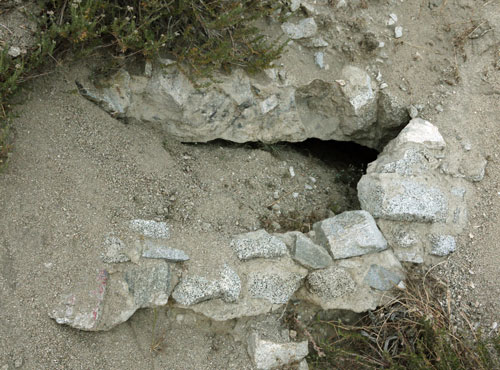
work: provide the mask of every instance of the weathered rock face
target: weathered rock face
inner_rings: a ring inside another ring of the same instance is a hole
[[[379,150],[408,120],[407,108],[385,91],[380,91],[367,72],[355,66],[346,66],[326,76],[313,74],[306,79],[301,76],[295,76],[284,67],[274,68],[256,76],[250,76],[241,70],[235,70],[229,75],[216,75],[217,84],[197,89],[184,74],[173,64],[159,60],[151,75],[132,75],[124,69],[104,81],[100,81],[94,85],[77,83],[81,94],[99,105],[114,116],[130,122],[146,122],[160,127],[168,134],[184,142],[205,142],[219,138],[241,143],[259,141],[269,143],[282,141],[297,142],[312,138],[327,140],[353,141]]]
[[[463,167],[463,153],[455,150],[446,151],[446,144],[437,127],[422,119],[416,118],[411,121],[394,140],[390,142],[376,160],[369,165],[367,171],[358,184],[358,197],[362,208],[373,216],[396,256],[402,261],[421,263],[429,259],[429,255],[444,256],[454,251],[456,247],[455,235],[461,232],[467,220],[466,203],[465,197],[469,184],[464,180],[475,181],[484,173],[485,160],[475,162],[479,165],[472,172],[469,167]]]

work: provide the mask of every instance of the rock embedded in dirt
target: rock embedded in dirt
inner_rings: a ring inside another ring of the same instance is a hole
[[[379,290],[386,291],[391,289],[398,285],[403,279],[403,275],[386,269],[378,265],[373,264],[375,265],[371,265],[369,270],[365,277],[364,281],[371,287]]]
[[[268,370],[289,365],[293,363],[298,362],[308,355],[308,341],[297,342],[277,343],[267,340],[261,339],[257,332],[250,335],[248,342],[248,352],[255,366],[259,370]]]
[[[329,268],[312,272],[307,277],[306,283],[309,290],[313,293],[323,298],[338,298],[354,292],[356,284],[350,275],[349,272],[341,268],[334,266],[329,267]]]
[[[413,118],[403,129],[397,137],[396,141],[399,145],[410,142],[424,145],[427,149],[443,149],[447,146],[437,127],[430,123],[430,122],[420,118]]]
[[[427,222],[431,223],[441,221],[445,221],[449,209],[446,194],[437,184],[424,177],[419,177],[405,178],[395,174],[390,174],[382,173],[380,174],[370,174],[370,176],[363,176],[358,185],[358,195],[362,209],[366,210],[376,218],[381,218],[394,221]]]
[[[285,243],[278,238],[267,233],[265,230],[262,229],[257,231],[239,235],[233,238],[231,242],[231,246],[239,259],[243,261],[256,258],[274,258],[283,256],[287,254],[287,249]]]
[[[197,276],[187,276],[189,277],[182,278],[178,285],[174,289],[172,296],[178,303],[188,306],[191,305],[208,300],[215,299],[221,297],[220,287],[216,281],[211,281],[203,277]]]
[[[170,235],[169,226],[164,222],[159,222],[152,220],[147,220],[137,219],[130,221],[129,225],[132,230],[143,235],[143,236],[156,239],[168,239]]]
[[[220,278],[216,280],[209,280],[200,276],[189,276],[182,278],[180,282],[175,288],[171,296],[181,305],[190,306],[204,301],[217,299],[221,298],[223,302],[230,303],[237,301],[240,295],[241,287],[241,281],[237,273],[226,264],[220,273]]]
[[[105,249],[101,256],[101,260],[106,263],[119,263],[126,262],[130,261],[130,257],[127,254],[126,246],[124,242],[117,237],[111,235],[111,236],[106,237],[104,244]]]
[[[372,216],[367,211],[347,211],[332,218],[328,218],[313,225],[315,236],[319,242],[325,246],[334,259],[348,258],[365,254],[383,251],[387,248],[387,242],[382,234],[379,230]]]
[[[450,235],[433,235],[430,237],[431,245],[431,254],[437,256],[443,257],[448,255],[456,250],[456,241],[454,237]]]
[[[254,272],[249,275],[248,290],[252,298],[265,299],[274,304],[286,304],[292,296],[299,288],[304,277],[300,274],[284,270],[280,270],[263,272],[263,271]]]
[[[313,17],[309,18],[303,19],[298,22],[299,23],[295,23],[287,22],[283,23],[281,27],[284,33],[289,37],[294,40],[309,38],[313,36],[317,33],[318,29],[317,25]]]
[[[189,260],[189,256],[183,251],[178,249],[172,248],[166,246],[161,244],[157,244],[150,241],[146,241],[142,251],[142,257],[146,258],[159,259],[163,259],[170,262],[183,262]]]
[[[95,285],[91,285],[90,289],[79,292],[71,293],[63,295],[61,300],[58,304],[48,315],[59,324],[68,325],[77,329],[88,331],[94,331],[99,330],[99,326],[102,319],[104,304],[104,300],[108,284],[109,274],[106,270],[101,270],[96,278]]]
[[[392,296],[391,292],[387,291],[380,291],[372,288],[365,279],[372,265],[378,265],[386,270],[396,274],[400,277],[404,277],[404,271],[400,263],[392,251],[388,249],[378,253],[372,253],[357,257],[353,257],[334,261],[335,264],[324,270],[315,270],[308,275],[305,286],[296,293],[296,297],[320,306],[323,309],[343,309],[355,312],[363,312],[367,310],[374,309],[378,306],[388,301]]]
[[[220,74],[215,78],[219,83],[198,89],[174,64],[164,68],[154,67],[151,76],[132,75],[123,69],[112,76],[95,84],[78,82],[80,93],[116,117],[131,122],[143,122],[155,125],[167,134],[184,142],[205,142],[220,138],[240,143],[261,141],[267,143],[274,143],[282,141],[297,142],[312,138],[331,140],[351,141],[374,148],[382,148],[385,143],[396,135],[398,128],[407,123],[408,115],[406,106],[389,93],[379,91],[367,72],[356,66],[346,65],[325,76],[322,69],[310,72],[319,75],[306,79],[296,74],[296,68],[277,67],[267,71],[267,76],[251,76],[238,68],[228,75]]]
[[[316,244],[310,239],[301,233],[297,233],[292,248],[291,255],[294,260],[302,265],[307,268],[312,269],[320,269],[328,267],[332,262],[332,258],[325,249],[325,248]]]
[[[169,263],[161,263],[133,266],[127,269],[124,274],[124,281],[128,284],[128,289],[134,299],[135,304],[140,308],[155,306],[161,306],[167,304],[172,288],[172,273]]]

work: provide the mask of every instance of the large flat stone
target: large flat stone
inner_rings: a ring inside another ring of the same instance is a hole
[[[430,179],[423,177],[402,177],[396,174],[386,173],[379,174],[373,173],[362,177],[357,186],[358,192],[358,196],[362,209],[368,211],[373,217],[396,221],[435,222],[442,222],[446,221],[448,209],[448,200],[445,192],[440,188],[439,184],[434,182]]]
[[[317,240],[327,248],[334,259],[339,259],[352,257],[370,253],[379,252],[387,248],[387,242],[378,228],[372,216],[367,211],[348,211],[334,217],[326,219],[315,224],[313,227]]]

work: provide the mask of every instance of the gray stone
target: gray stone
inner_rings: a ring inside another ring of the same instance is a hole
[[[430,237],[431,245],[431,254],[437,256],[446,256],[456,250],[456,241],[454,237],[450,235],[433,235]]]
[[[294,40],[312,37],[316,34],[318,29],[314,18],[307,18],[295,23],[287,22],[283,23],[281,27],[284,33],[289,37]]]
[[[82,94],[116,117],[132,122],[138,121],[154,125],[174,137],[184,142],[205,142],[219,138],[236,142],[260,141],[268,143],[283,141],[298,142],[312,137],[327,140],[353,141],[374,148],[381,149],[385,142],[396,135],[399,127],[408,121],[407,104],[401,103],[386,90],[380,92],[364,70],[353,66],[345,66],[339,74],[326,74],[320,70],[308,71],[307,78],[296,72],[304,69],[286,65],[268,70],[268,76],[250,76],[241,69],[236,69],[229,75],[217,74],[214,78],[220,82],[204,88],[195,88],[189,79],[174,64],[163,68],[154,67],[150,77],[130,74],[123,70],[113,76],[85,86],[79,83],[79,89]]]
[[[101,260],[106,263],[119,263],[126,262],[130,261],[130,257],[126,253],[126,246],[124,242],[118,238],[114,236],[108,236],[105,240],[104,245],[105,251],[101,255]]]
[[[309,370],[309,367],[306,359],[303,359],[298,365],[297,370]]]
[[[215,281],[210,281],[204,277],[196,276],[189,276],[182,279],[175,288],[171,296],[179,303],[187,306],[208,300],[219,298],[221,295],[219,284]]]
[[[181,262],[189,260],[189,256],[183,251],[178,249],[168,247],[164,245],[158,244],[153,243],[149,241],[146,241],[145,246],[142,251],[142,257],[146,258],[159,259],[164,259],[170,262]]]
[[[297,342],[279,343],[261,339],[257,333],[252,333],[248,342],[248,352],[255,366],[259,370],[269,370],[288,365],[295,362],[298,362],[308,355],[308,341]]]
[[[164,222],[159,222],[152,220],[147,220],[138,219],[130,221],[129,226],[132,230],[145,236],[150,238],[161,239],[168,239],[170,235],[169,226]]]
[[[395,38],[401,38],[403,35],[403,28],[400,26],[396,26],[394,30]]]
[[[218,282],[218,285],[221,292],[221,297],[224,302],[232,303],[237,301],[240,295],[241,289],[241,281],[237,273],[226,264],[225,264],[221,273],[221,276]]]
[[[437,127],[431,124],[430,122],[420,118],[413,118],[408,124],[400,133],[396,139],[395,139],[398,144],[402,144],[410,142],[413,143],[422,144],[429,149],[445,149],[446,144]]]
[[[303,278],[301,274],[283,271],[278,271],[275,273],[263,273],[259,271],[259,272],[250,273],[248,285],[248,290],[252,298],[256,298],[265,299],[275,304],[286,304],[288,301],[300,286]]]
[[[93,283],[90,290],[86,290],[82,292],[66,294],[62,296],[60,301],[53,310],[48,315],[59,324],[65,324],[77,329],[88,331],[94,331],[99,330],[99,325],[102,318],[104,303],[104,299],[107,289],[109,274],[106,270],[103,270],[97,275],[95,283]]]
[[[391,289],[395,287],[403,278],[400,274],[386,269],[378,265],[372,264],[369,270],[365,277],[364,282],[371,287],[379,290],[386,291]]]
[[[437,222],[445,222],[448,210],[448,201],[444,192],[427,178],[423,177],[403,178],[396,174],[381,174],[373,173],[362,177],[357,186],[358,192],[358,196],[362,209],[368,211],[373,217],[396,221]]]
[[[225,303],[232,303],[237,301],[240,295],[241,289],[241,281],[237,273],[226,264],[220,273],[220,278],[216,280],[211,281],[203,277],[197,276],[190,276],[183,278],[175,288],[172,296],[179,304],[186,305],[192,305],[209,300],[217,299],[221,298]]]
[[[309,291],[323,298],[337,298],[355,292],[356,284],[350,275],[345,269],[334,266],[332,266],[326,269],[314,271],[309,274],[306,279],[306,285]]]
[[[323,247],[318,245],[313,242],[308,238],[302,234],[298,233],[295,240],[294,247],[291,254],[293,259],[298,262],[302,265],[308,268],[315,269],[319,269],[324,268],[328,266],[332,263],[332,259],[328,252]]]
[[[165,305],[168,301],[172,288],[172,279],[170,265],[164,262],[153,265],[139,266],[134,266],[128,269],[124,274],[124,281],[127,283],[130,294],[134,297],[135,304],[140,308]]]
[[[290,3],[290,9],[293,13],[294,12],[299,8],[301,4],[301,0],[291,0]]]
[[[315,62],[319,68],[324,69],[325,69],[324,58],[324,53],[322,52],[317,52],[314,54],[315,60]]]
[[[231,246],[240,260],[247,260],[255,258],[267,258],[280,257],[287,254],[287,248],[284,242],[278,238],[269,234],[264,229],[257,231],[239,235],[234,238],[231,242]]]
[[[367,211],[348,211],[334,217],[326,219],[317,223],[313,227],[317,239],[327,248],[334,259],[339,259],[352,257],[370,253],[379,252],[387,248],[387,242],[378,228],[372,216]]]
[[[404,176],[414,176],[423,174],[437,166],[437,162],[425,148],[419,148],[411,147],[401,153],[398,151],[383,152],[377,159],[376,164],[370,166],[370,172],[385,173],[395,173]]]

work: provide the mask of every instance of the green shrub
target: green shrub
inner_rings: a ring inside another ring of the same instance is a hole
[[[269,41],[258,32],[254,22],[278,15],[281,2],[272,0],[105,0],[38,0],[40,13],[32,15],[39,24],[38,43],[27,55],[12,59],[8,54],[9,45],[5,45],[0,55],[0,167],[7,157],[8,110],[6,103],[22,82],[31,76],[40,65],[69,49],[76,55],[89,54],[98,50],[105,50],[118,60],[137,55],[150,59],[163,53],[178,61],[180,66],[193,79],[210,78],[215,70],[229,71],[236,66],[254,72],[270,67],[270,63],[279,57],[285,44]]]

